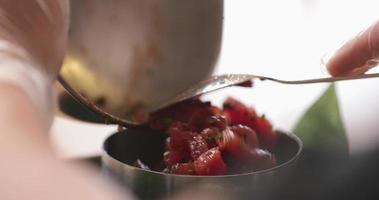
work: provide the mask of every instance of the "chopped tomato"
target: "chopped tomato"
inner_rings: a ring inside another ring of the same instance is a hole
[[[246,81],[241,83],[235,86],[246,87],[253,87],[254,84],[253,83],[250,79],[249,81]]]
[[[271,150],[272,149],[273,149],[276,144],[278,140],[279,135],[272,129],[272,126],[268,120],[263,116],[262,116],[255,121],[255,124],[250,125],[250,127],[255,127],[255,130],[259,133],[258,136],[260,143],[263,148]]]
[[[232,131],[237,135],[251,148],[258,148],[259,146],[259,144],[256,132],[249,127],[241,125],[236,125],[238,126],[234,126],[230,127],[231,131]]]
[[[259,149],[254,149],[250,151],[251,159],[251,166],[255,171],[260,170],[267,169],[275,166],[276,164],[276,160],[274,156],[269,152],[267,150]]]
[[[202,129],[201,135],[207,143],[209,148],[212,148],[217,146],[216,139],[221,133],[221,132],[218,128],[212,127],[211,128],[207,128],[203,130]]]
[[[256,114],[256,111],[252,108],[246,106],[237,100],[229,97],[224,104],[224,112],[227,114],[232,125],[243,125],[247,126],[256,131],[257,135],[260,140],[259,140],[262,147],[268,149],[272,149],[276,143],[278,138],[277,133],[272,130],[272,126],[268,120],[264,116],[260,117]]]
[[[181,152],[175,151],[166,151],[164,154],[164,161],[167,167],[169,167],[169,168],[174,165],[178,163],[182,162],[183,158],[183,154]]]
[[[247,162],[250,158],[250,149],[240,137],[231,130],[228,127],[227,129],[223,131],[221,136],[218,138],[217,142],[219,146],[220,150],[224,151],[228,153],[238,160],[242,162]]]
[[[225,116],[222,115],[222,111],[216,107],[210,106],[207,108],[203,108],[199,109],[192,115],[190,120],[189,123],[192,127],[195,127],[197,131],[201,131],[205,128],[212,127],[216,127],[220,129],[225,129],[227,125],[227,121],[225,117]]]
[[[184,150],[188,150],[188,141],[193,138],[196,134],[189,129],[187,125],[180,122],[174,122],[169,128],[167,132],[170,137],[169,138],[166,144],[166,147],[167,145],[169,149],[174,150],[182,151]]]
[[[241,124],[246,125],[247,122],[254,121],[257,116],[256,111],[252,108],[250,108],[246,106],[239,101],[233,98],[229,97],[225,101],[223,105],[224,112],[226,113],[228,117],[231,124],[232,125],[237,125]]]
[[[271,124],[264,116],[260,117],[253,108],[248,107],[237,100],[229,97],[225,102],[222,110],[213,106],[207,102],[202,102],[198,99],[185,101],[151,115],[150,124],[152,128],[162,130],[167,134],[166,145],[164,156],[164,165],[160,169],[165,168],[165,172],[186,175],[219,175],[248,172],[270,168],[276,165],[276,161],[275,156],[265,149],[271,150],[277,143],[278,135],[273,129]]]
[[[171,124],[172,123],[176,121],[188,123],[191,117],[198,109],[206,108],[211,104],[208,102],[203,102],[198,99],[193,99],[178,103],[165,109],[159,111],[150,115],[149,118],[149,122],[150,126],[154,129],[163,130],[167,129]]]
[[[190,152],[192,159],[196,159],[202,154],[208,150],[208,147],[206,142],[201,135],[198,135],[189,140],[189,146]]]
[[[194,161],[194,169],[197,175],[222,175],[226,173],[226,166],[222,158],[221,153],[218,149],[219,148],[213,148],[204,153],[198,158]]]
[[[220,150],[231,149],[238,145],[240,142],[239,138],[229,129],[231,128],[228,128],[218,134],[216,138],[216,141]]]

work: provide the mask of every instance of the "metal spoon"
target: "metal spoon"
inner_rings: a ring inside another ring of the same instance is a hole
[[[379,73],[373,73],[371,74],[366,74],[354,75],[343,77],[332,77],[311,79],[301,80],[283,80],[275,78],[263,76],[254,75],[250,74],[230,74],[218,75],[212,76],[205,80],[193,86],[181,93],[167,101],[163,104],[156,107],[152,112],[157,111],[183,101],[189,99],[208,93],[224,88],[234,86],[250,81],[259,80],[263,81],[267,80],[283,84],[305,84],[322,83],[349,80],[363,79],[379,77]],[[99,115],[104,118],[107,124],[117,124],[121,126],[127,127],[134,127],[139,126],[143,124],[120,118],[108,113],[100,108],[93,102],[83,96],[74,89],[59,75],[58,80],[75,99],[95,113]]]

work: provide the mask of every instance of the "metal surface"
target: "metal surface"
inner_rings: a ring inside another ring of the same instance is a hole
[[[95,114],[100,117],[103,123],[108,124],[117,124],[129,128],[138,126],[139,124],[127,119],[118,117],[117,116],[107,112],[98,106],[91,100],[81,94],[76,90],[69,84],[66,81],[62,76],[58,76],[58,81],[74,99],[82,105],[89,109]]]
[[[365,74],[357,75],[342,77],[332,77],[312,79],[300,80],[283,80],[275,78],[263,76],[254,75],[250,74],[233,74],[217,75],[209,77],[209,78],[198,83],[171,99],[167,101],[163,104],[152,110],[158,110],[188,99],[228,87],[234,86],[243,83],[247,81],[252,81],[259,80],[263,81],[267,80],[276,82],[284,84],[294,84],[292,85],[301,84],[309,84],[331,82],[361,79],[374,78],[379,77],[379,73],[375,73],[371,74]]]
[[[207,77],[212,73],[219,54],[222,34],[223,0],[209,0],[205,1],[197,0],[178,1],[174,0],[106,0],[71,0],[71,16],[70,39],[67,56],[60,75],[71,88],[112,116],[124,119],[132,108],[140,106],[147,110],[160,104],[172,96]]]
[[[290,167],[294,164],[302,149],[302,143],[299,138],[292,134],[281,132],[279,142],[277,146],[273,151],[277,158],[279,165],[271,169],[256,172],[237,175],[215,176],[195,176],[173,175],[136,168],[130,165],[138,159],[151,166],[163,159],[165,135],[145,127],[140,127],[135,129],[129,129],[122,133],[118,133],[111,136],[104,142],[104,149],[102,157],[103,168],[103,172],[114,177],[128,188],[130,188],[143,199],[156,199],[159,197],[171,195],[179,191],[193,187],[207,188],[209,190],[214,190],[219,194],[225,194],[225,195],[257,192],[262,191],[281,182],[292,172]]]
[[[155,107],[151,107],[150,112],[159,110],[174,104],[192,98],[208,93],[224,88],[233,86],[241,84],[248,81],[252,81],[253,82],[257,80],[265,81],[266,80],[284,84],[309,84],[331,82],[351,80],[374,78],[379,77],[379,73],[373,73],[371,74],[367,74],[355,75],[343,77],[332,77],[312,79],[300,80],[290,80],[292,81],[278,79],[270,77],[254,75],[250,74],[232,74],[218,75],[212,76],[190,87],[189,89],[185,90],[172,98],[168,98],[166,101]],[[126,119],[125,117],[119,117],[105,111],[94,104],[93,101],[89,100],[68,85],[60,76],[59,79],[62,84],[70,93],[76,99],[85,106],[89,108],[96,113],[101,116],[105,119],[107,123],[118,124],[127,127],[134,127],[142,125]]]
[[[222,32],[223,0],[189,0],[185,1],[167,0],[158,1],[152,0],[71,0],[71,16],[70,39],[67,55],[59,79],[63,86],[80,102],[104,118],[105,123],[119,124],[128,127],[139,125],[128,119],[131,110],[135,108],[143,109],[147,113],[189,98],[253,79],[269,80],[289,84],[302,84],[376,77],[378,74],[338,78],[330,78],[296,81],[285,81],[272,78],[252,75],[223,75],[210,78],[193,87],[192,86],[209,77],[215,65],[220,49]],[[191,87],[187,92],[179,93]]]

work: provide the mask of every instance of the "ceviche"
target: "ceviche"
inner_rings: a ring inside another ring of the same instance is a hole
[[[279,137],[277,132],[273,128],[271,124],[264,115],[258,115],[255,109],[245,105],[241,102],[233,98],[229,97],[224,102],[222,108],[217,107],[208,102],[204,102],[198,99],[193,99],[185,101],[150,115],[149,124],[152,129],[159,130],[165,133],[167,136],[163,158],[163,172],[167,173],[185,175],[203,175],[201,176],[236,174],[252,172],[270,168],[276,166],[276,158],[271,151],[275,146]],[[141,168],[150,169],[139,160],[134,165]]]

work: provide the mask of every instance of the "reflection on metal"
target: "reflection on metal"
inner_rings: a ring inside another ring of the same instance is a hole
[[[129,128],[134,127],[139,125],[132,121],[117,117],[117,116],[105,111],[106,110],[99,107],[104,104],[106,100],[107,99],[103,99],[104,103],[101,104],[97,103],[99,101],[93,101],[81,94],[76,90],[69,85],[62,77],[63,76],[58,76],[58,80],[60,84],[64,87],[71,96],[83,106],[90,109],[93,113],[98,115],[98,117],[102,119],[102,121],[106,124],[116,124]]]
[[[168,100],[163,104],[152,110],[158,110],[173,104],[198,96],[228,87],[239,85],[249,81],[253,82],[257,80],[264,81],[272,81],[277,83],[286,84],[290,84],[294,85],[299,84],[304,84],[327,83],[341,81],[354,80],[374,78],[379,78],[379,73],[372,73],[370,74],[355,74],[347,76],[339,77],[331,77],[310,79],[298,80],[285,80],[269,77],[250,74],[233,74],[215,75],[208,78],[196,84],[190,88],[184,91],[173,98]]]
[[[211,74],[218,57],[221,43],[223,10],[223,0],[215,0],[200,1],[194,0],[185,1],[167,0],[157,1],[153,0],[90,0],[72,0],[71,5],[71,17],[70,40],[67,56],[61,74],[70,86],[93,102],[100,99],[104,102],[101,108],[113,115],[124,118],[135,105],[142,105],[148,110],[195,83],[203,79]]]
[[[72,97],[68,92],[64,91],[62,91],[57,95],[58,103],[58,110],[56,110],[56,114],[57,114],[63,117],[67,117],[85,122],[94,123],[98,123],[102,124],[104,123],[104,119],[98,115],[94,113],[86,107],[85,107]]]
[[[273,151],[279,163],[277,167],[261,171],[237,175],[215,176],[192,176],[165,174],[165,173],[144,170],[131,166],[138,158],[149,166],[153,166],[163,160],[163,155],[165,140],[165,135],[145,127],[140,127],[136,129],[128,129],[123,132],[112,135],[104,142],[102,159],[103,163],[103,172],[114,177],[138,194],[143,199],[158,199],[158,197],[167,196],[179,191],[183,188],[189,188],[200,185],[221,194],[229,194],[236,193],[240,194],[245,192],[249,193],[260,192],[268,187],[277,185],[291,173],[291,167],[295,162],[302,150],[302,143],[298,137],[290,133],[280,132],[280,138],[276,148]]]

